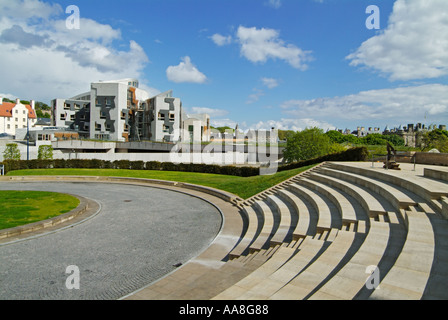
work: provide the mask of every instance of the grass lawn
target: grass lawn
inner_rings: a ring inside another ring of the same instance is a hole
[[[73,196],[51,192],[29,191],[0,191],[0,230],[15,227],[48,219],[68,212],[76,208],[79,204],[79,200]]]
[[[131,170],[109,169],[45,169],[23,170],[12,171],[7,174],[9,176],[43,175],[67,175],[90,176],[104,176],[142,178],[164,180],[182,182],[206,186],[226,191],[234,194],[244,199],[246,199],[286,180],[314,166],[314,165],[296,169],[279,172],[273,175],[248,177],[239,177],[235,176],[211,174],[184,172],[156,171],[146,170]]]

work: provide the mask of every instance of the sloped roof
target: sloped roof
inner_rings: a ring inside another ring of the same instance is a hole
[[[0,117],[12,117],[12,110],[16,105],[15,103],[3,102],[0,106]],[[24,105],[28,110],[30,119],[37,119],[36,114],[35,112],[30,105]]]

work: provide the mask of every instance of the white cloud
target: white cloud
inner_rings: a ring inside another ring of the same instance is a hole
[[[218,117],[222,117],[228,114],[228,110],[210,108],[200,107],[192,107],[192,112],[195,114],[201,114],[205,113],[209,115],[211,118]]]
[[[279,84],[277,79],[271,78],[262,78],[261,80],[265,86],[269,88],[270,89],[272,89],[278,86]]]
[[[191,61],[190,57],[187,56],[182,58],[182,62],[176,66],[169,66],[166,71],[167,77],[170,81],[178,83],[206,83],[207,77],[194,66]]]
[[[307,67],[306,62],[311,60],[310,51],[305,51],[291,44],[286,44],[283,40],[279,38],[279,32],[273,29],[268,29],[264,28],[258,29],[254,27],[248,28],[240,26],[237,31],[236,35],[241,46],[241,55],[243,56],[253,63],[264,63],[269,59],[279,59],[285,61],[293,67],[300,70],[305,70]]]
[[[218,34],[214,34],[211,38],[215,44],[219,46],[223,46],[231,43],[232,41],[232,37],[230,36],[225,36]]]
[[[266,5],[270,6],[276,9],[280,8],[282,4],[281,0],[268,0],[268,2],[266,2]]]
[[[336,127],[324,121],[320,121],[309,118],[293,119],[289,119],[283,118],[279,120],[275,120],[261,121],[257,123],[253,126],[253,129],[269,130],[273,128],[280,130],[286,130],[301,131],[307,128],[316,127],[320,128],[326,131],[328,129],[334,129]]]
[[[223,127],[227,126],[231,128],[235,128],[238,123],[237,122],[233,120],[228,118],[216,119],[211,118],[210,122],[212,126],[216,128],[221,127]]]
[[[264,91],[259,89],[254,88],[253,90],[254,92],[253,94],[249,95],[248,100],[247,99],[246,104],[251,104],[257,102],[260,98],[260,97],[264,95]]]
[[[104,80],[133,77],[138,78],[142,76],[143,70],[149,60],[142,47],[134,41],[123,43],[120,30],[90,19],[81,19],[79,30],[70,30],[66,28],[65,20],[67,16],[60,5],[53,5],[37,0],[3,0],[0,4],[0,10],[2,14],[0,18],[0,59],[2,66],[2,73],[9,76],[0,78],[0,87],[3,91],[23,99],[33,99],[48,102],[54,98],[65,98],[89,90],[90,82]]]
[[[433,120],[439,123],[444,123],[448,122],[448,86],[439,84],[430,84],[421,86],[403,87],[397,88],[365,91],[355,94],[340,97],[326,98],[322,98],[310,100],[290,100],[283,103],[281,107],[284,113],[296,118],[307,118],[311,113],[316,120],[333,119],[330,121],[374,121],[383,123],[396,124],[415,122],[424,122],[425,115],[432,116]]]
[[[448,1],[444,0],[396,0],[387,28],[382,32],[366,41],[353,53],[347,56],[351,66],[365,66],[390,76],[390,80],[406,80],[432,78],[448,75],[448,20],[446,16],[448,9]]]

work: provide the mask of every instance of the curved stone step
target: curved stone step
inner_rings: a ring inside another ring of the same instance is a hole
[[[367,267],[372,266],[378,266],[385,254],[390,236],[390,225],[387,223],[370,220],[370,227],[365,240],[360,248],[345,266],[343,267],[316,292],[308,299],[315,300],[337,300],[335,299],[351,300],[355,298],[358,293],[365,286],[368,275],[366,272]]]
[[[275,207],[279,215],[280,222],[276,232],[271,240],[271,245],[281,244],[288,241],[290,237],[291,222],[292,218],[291,217],[291,213],[287,205],[278,196],[274,195],[268,195],[266,199],[270,203]]]
[[[300,300],[304,299],[328,277],[334,272],[338,270],[339,265],[346,255],[352,255],[350,251],[355,242],[355,238],[358,234],[353,232],[339,231],[335,239],[327,249],[310,265],[296,277],[279,290],[273,294],[268,298],[275,300],[279,299],[284,300]]]
[[[325,230],[331,230],[332,226],[332,213],[330,208],[327,202],[322,198],[320,194],[316,193],[316,192],[305,187],[297,184],[293,183],[288,186],[288,188],[290,191],[297,194],[297,195],[305,197],[314,207],[318,214],[318,219],[316,228],[316,232],[320,233]]]
[[[380,288],[375,290],[370,297],[372,299],[397,299],[401,300],[408,299],[416,300],[421,299],[425,290],[431,271],[433,265],[435,244],[434,234],[430,220],[426,213],[417,211],[416,207],[410,207],[409,210],[404,210],[408,223],[408,232],[405,244],[397,260],[391,269],[380,283]]]
[[[250,251],[258,251],[269,245],[269,242],[275,232],[274,225],[274,214],[269,206],[262,200],[258,200],[254,202],[254,206],[264,218],[264,221],[262,221],[261,231],[256,238],[249,247]]]
[[[397,210],[392,205],[383,198],[378,196],[374,196],[369,190],[352,183],[332,176],[326,175],[323,173],[317,173],[313,172],[309,178],[329,185],[339,189],[353,197],[355,200],[359,202],[366,212],[368,217],[374,218],[380,216],[387,216],[389,222],[398,224],[397,215],[392,211]]]
[[[245,213],[248,220],[248,226],[246,231],[243,237],[239,243],[233,248],[229,254],[229,258],[232,259],[236,258],[242,255],[247,249],[255,239],[257,235],[258,225],[259,225],[258,218],[254,209],[250,206],[245,206],[243,209]]]
[[[409,197],[409,195],[403,192],[394,186],[378,180],[360,175],[355,173],[342,171],[341,170],[333,169],[332,165],[332,169],[326,168],[320,168],[318,172],[334,177],[368,188],[372,192],[377,193],[385,198],[394,206],[396,210],[405,209],[411,206],[417,205],[417,201]]]
[[[249,290],[240,295],[237,299],[244,300],[265,300],[274,293],[284,286],[301,272],[306,269],[306,267],[319,257],[321,253],[325,251],[329,243],[329,242],[314,239],[310,237],[306,237],[300,246],[299,251],[278,269],[269,276]]]
[[[328,167],[353,173],[363,175],[363,176],[378,179],[396,185],[416,194],[428,201],[432,199],[438,199],[442,196],[448,196],[448,187],[446,183],[427,179],[423,174],[418,174],[414,171],[408,170],[397,171],[393,170],[386,170],[379,168],[371,168],[368,163],[334,163],[332,162],[327,164]]]
[[[305,178],[300,181],[309,188],[313,188],[322,194],[324,194],[338,209],[341,215],[342,223],[344,225],[357,222],[358,220],[357,214],[354,205],[350,202],[346,196],[336,189],[313,180],[307,179]]]
[[[277,194],[283,199],[291,204],[295,209],[298,216],[298,221],[295,228],[293,232],[293,238],[296,239],[304,238],[308,235],[312,235],[315,234],[315,227],[312,226],[312,218],[308,206],[304,203],[302,199],[295,194],[285,189],[281,189],[283,190],[279,190]]]
[[[298,248],[294,247],[281,246],[272,256],[271,258],[258,268],[241,280],[222,292],[218,295],[213,298],[213,300],[235,300],[251,289],[259,283],[265,280],[269,276],[277,270],[295,254]]]

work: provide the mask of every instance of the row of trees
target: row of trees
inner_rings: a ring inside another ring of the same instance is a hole
[[[4,152],[3,153],[3,159],[6,160],[21,160],[21,154],[17,144],[13,143],[9,144],[7,144]],[[51,145],[40,145],[38,151],[38,160],[52,160],[53,158],[53,149]]]
[[[397,135],[370,134],[365,137],[359,138],[352,135],[345,135],[335,130],[324,133],[322,129],[316,128],[308,128],[300,132],[284,131],[282,133],[287,141],[284,153],[284,157],[287,162],[292,162],[311,159],[332,153],[343,151],[346,147],[356,145],[371,145],[384,146],[388,143],[395,147],[400,147],[405,146],[405,142],[403,138]],[[444,130],[436,129],[422,134],[422,146],[419,151],[428,151],[434,148],[443,153],[448,153],[448,131]]]

